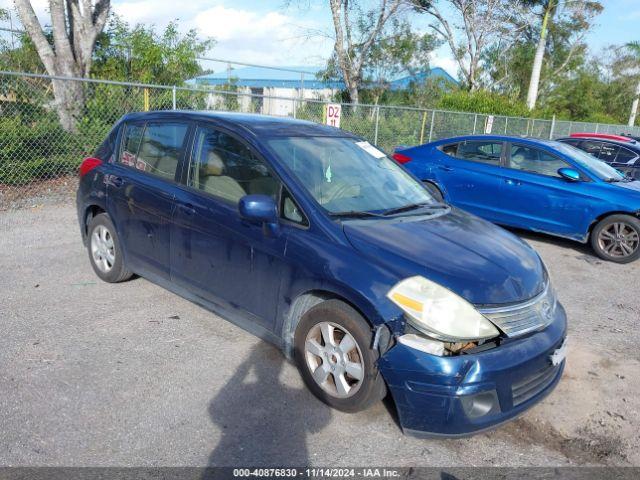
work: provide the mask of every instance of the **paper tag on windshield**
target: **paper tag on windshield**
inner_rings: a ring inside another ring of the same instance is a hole
[[[376,158],[381,158],[386,156],[387,155],[383,152],[379,150],[368,142],[367,141],[364,141],[360,142],[356,142],[356,145],[371,155]]]

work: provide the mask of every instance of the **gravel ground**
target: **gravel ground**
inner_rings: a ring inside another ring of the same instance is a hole
[[[601,262],[583,246],[537,235],[521,234],[542,254],[569,315],[570,347],[566,372],[559,386],[547,399],[514,422],[492,432],[461,440],[423,440],[402,435],[389,404],[381,403],[364,413],[346,414],[329,409],[307,392],[295,368],[273,347],[195,305],[141,278],[114,285],[100,282],[91,269],[81,243],[73,207],[67,204],[0,212],[0,325],[3,331],[0,352],[0,466],[54,466],[293,465],[485,466],[640,465],[640,381],[639,324],[638,264],[622,266]]]

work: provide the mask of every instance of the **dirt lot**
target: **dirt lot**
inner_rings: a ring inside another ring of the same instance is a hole
[[[294,367],[285,361],[278,351],[229,323],[141,278],[115,285],[100,282],[92,272],[80,240],[73,207],[68,204],[0,212],[0,325],[3,331],[0,352],[0,466],[13,465],[323,465],[441,466],[446,465],[640,465],[640,350],[639,264],[622,266],[600,262],[587,249],[573,243],[525,234],[525,238],[539,251],[546,262],[570,320],[570,348],[566,373],[558,388],[545,401],[514,422],[493,432],[461,440],[422,440],[403,436],[388,406],[382,403],[364,413],[350,415],[327,409],[305,389]]]

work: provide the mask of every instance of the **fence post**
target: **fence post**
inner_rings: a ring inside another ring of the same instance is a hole
[[[476,132],[477,124],[478,115],[476,114],[474,115],[473,132],[472,132],[475,136]]]
[[[433,131],[434,127],[435,111],[436,110],[432,110],[431,121],[430,126],[429,137],[428,142],[430,143],[432,140]]]
[[[551,126],[549,135],[549,139],[552,140],[553,140],[554,133],[556,121],[556,118],[555,113],[552,117]]]
[[[143,97],[144,107],[144,111],[149,111],[150,107],[149,94],[149,89],[145,87],[143,90]]]
[[[295,98],[292,99],[293,105],[293,117],[294,119],[297,118],[297,102]]]
[[[534,135],[535,127],[535,119],[532,119],[531,124],[531,132],[530,136],[532,136]]]
[[[504,132],[505,136],[507,134],[508,122],[508,117],[505,116],[505,123]]]
[[[377,145],[378,143],[378,139],[379,119],[379,106],[375,105],[375,123],[374,140],[374,144]]]
[[[424,138],[424,132],[426,124],[426,119],[427,113],[426,109],[423,113],[423,117],[421,126],[421,130],[419,144],[423,144]]]
[[[599,123],[596,123],[595,129],[595,133],[599,133]]]
[[[176,110],[176,86],[174,85],[172,89],[172,109],[175,110]]]

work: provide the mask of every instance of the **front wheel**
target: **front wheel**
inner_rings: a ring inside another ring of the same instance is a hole
[[[372,333],[368,324],[353,308],[338,300],[327,300],[311,308],[301,319],[295,334],[295,359],[302,377],[309,389],[321,400],[330,406],[343,411],[352,412],[363,410],[382,399],[386,393],[386,387],[377,367],[378,352],[371,349]]]
[[[640,220],[632,216],[623,214],[616,214],[605,218],[598,223],[594,228],[591,235],[591,243],[592,247],[598,256],[606,260],[618,263],[628,263],[637,260],[640,256]]]

